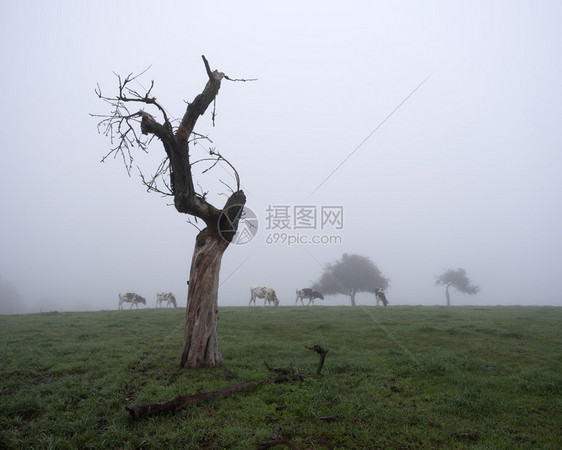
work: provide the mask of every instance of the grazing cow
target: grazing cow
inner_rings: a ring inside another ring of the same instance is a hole
[[[177,304],[175,296],[170,292],[166,293],[162,292],[161,293],[157,293],[157,296],[156,307],[162,307],[162,303],[164,300],[167,304],[166,307],[169,307],[172,303],[173,307],[177,307]]]
[[[379,306],[379,302],[382,302],[384,307],[386,307],[389,302],[386,297],[383,290],[381,288],[377,288],[375,293],[376,297],[376,305]]]
[[[146,305],[146,300],[141,296],[135,293],[120,293],[119,296],[119,309],[122,310],[123,308],[123,302],[127,302],[131,303],[131,308],[129,309],[132,309],[133,305],[136,305],[138,310],[138,303],[142,303]]]
[[[249,303],[249,307],[253,301],[256,306],[256,298],[264,298],[264,305],[272,303],[278,307],[279,301],[274,290],[274,289],[267,287],[255,286],[251,288],[251,297]]]
[[[314,305],[314,299],[318,298],[319,299],[324,300],[323,295],[319,292],[311,288],[300,288],[296,290],[296,304],[297,306],[300,299],[302,305],[304,306],[303,298],[307,298],[309,300],[306,306],[310,305],[310,304]]]

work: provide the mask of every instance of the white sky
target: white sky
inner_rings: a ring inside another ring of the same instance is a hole
[[[435,277],[446,269],[462,267],[482,291],[474,297],[453,292],[452,304],[515,304],[562,305],[562,176],[562,63],[562,3],[555,1],[384,1],[239,2],[217,1],[36,1],[0,2],[0,41],[3,136],[1,154],[0,280],[14,284],[26,301],[26,311],[117,308],[117,293],[134,290],[155,304],[157,291],[173,291],[185,307],[186,286],[196,230],[160,196],[145,191],[135,170],[129,179],[120,159],[99,163],[110,147],[109,139],[97,133],[97,121],[88,114],[109,112],[93,91],[98,83],[107,96],[117,93],[114,72],[125,75],[153,66],[140,81],[145,87],[155,79],[154,95],[173,117],[182,117],[186,104],[201,91],[207,79],[200,55],[205,54],[212,67],[234,78],[259,78],[256,83],[223,83],[217,102],[216,128],[211,125],[210,114],[201,119],[196,131],[210,135],[216,148],[237,167],[250,207],[260,218],[260,234],[248,245],[229,247],[223,259],[219,305],[247,305],[252,284],[275,287],[282,305],[294,305],[294,289],[307,286],[320,277],[322,265],[339,259],[344,252],[369,256],[392,283],[386,294],[392,304],[444,304],[443,288],[433,286]],[[341,245],[267,245],[266,210],[269,205],[343,206],[345,226],[340,230],[318,230],[316,234],[341,236]],[[149,155],[135,154],[135,163],[148,172],[164,157],[160,144],[155,141]],[[223,185],[208,178],[200,182],[219,208],[225,200]],[[379,128],[380,123],[428,77],[427,81]],[[322,181],[355,150],[351,157],[313,194]],[[349,304],[347,299],[330,297],[325,304]],[[227,183],[231,178],[219,167],[214,173]],[[363,304],[374,304],[373,294],[358,297]],[[375,133],[356,151],[357,146],[376,129]]]

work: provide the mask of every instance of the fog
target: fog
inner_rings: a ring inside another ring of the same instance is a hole
[[[368,256],[391,282],[386,293],[391,305],[444,305],[444,288],[435,286],[435,277],[447,269],[463,268],[481,291],[475,296],[452,291],[452,305],[561,305],[562,210],[562,83],[562,5],[557,1],[374,2],[142,1],[52,2],[32,1],[0,3],[2,109],[0,259],[1,313],[116,309],[118,292],[138,292],[154,308],[157,291],[174,291],[181,307],[186,304],[188,274],[197,229],[164,198],[143,188],[137,167],[149,174],[165,155],[159,142],[154,141],[149,154],[136,153],[130,178],[120,158],[99,162],[112,146],[108,138],[98,133],[96,115],[110,112],[93,92],[98,83],[105,95],[116,95],[116,74],[138,73],[151,66],[136,87],[141,90],[155,80],[153,93],[173,118],[181,117],[187,104],[205,87],[206,75],[201,56],[232,78],[257,78],[252,82],[223,82],[217,101],[215,128],[208,112],[195,127],[238,169],[248,206],[258,217],[259,233],[247,244],[229,246],[222,263],[219,306],[248,305],[250,285],[274,286],[282,306],[294,305],[295,288],[309,286],[320,277],[325,264],[338,260],[344,252]],[[318,215],[315,229],[275,229],[270,217],[305,206]],[[219,165],[198,182],[216,206],[223,206],[232,177]],[[273,242],[276,232],[297,238],[319,236],[325,243],[313,244]],[[321,224],[321,211],[338,206],[342,222]],[[350,304],[346,297],[326,297],[325,305]],[[374,294],[360,294],[359,303],[374,306]]]

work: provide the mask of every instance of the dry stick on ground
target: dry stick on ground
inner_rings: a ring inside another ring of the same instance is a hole
[[[316,373],[317,376],[321,374],[321,372],[327,354],[329,350],[324,348],[319,345],[315,345],[312,347],[307,347],[305,348],[313,350],[317,353],[320,354],[320,359],[318,367]]]
[[[144,418],[160,414],[169,413],[173,413],[178,410],[186,409],[193,405],[199,404],[211,399],[226,397],[235,393],[252,389],[268,383],[278,383],[299,380],[303,380],[304,376],[297,371],[292,365],[284,368],[273,368],[269,364],[264,363],[269,370],[278,373],[278,375],[252,382],[244,382],[219,390],[189,395],[185,396],[179,395],[169,401],[161,403],[150,403],[133,405],[126,407],[127,411],[136,419]],[[321,355],[321,361],[316,373],[318,375],[322,367],[327,351],[317,345],[313,347],[306,347],[314,350]]]

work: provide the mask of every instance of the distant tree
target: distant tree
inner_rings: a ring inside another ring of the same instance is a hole
[[[22,297],[20,293],[16,287],[10,281],[5,281],[0,278],[0,315],[7,314],[17,314],[23,312]]]
[[[200,220],[206,226],[197,234],[191,265],[183,347],[180,362],[180,367],[212,367],[222,364],[222,357],[219,351],[217,334],[219,273],[223,254],[235,236],[246,200],[245,194],[240,188],[238,173],[226,159],[212,148],[201,155],[202,145],[198,145],[199,153],[193,148],[195,143],[211,140],[194,131],[197,121],[215,101],[223,79],[237,81],[216,70],[212,70],[206,58],[202,56],[208,79],[204,88],[187,106],[180,120],[175,120],[152,94],[154,82],[150,83],[148,89],[139,90],[142,85],[138,79],[139,75],[117,76],[118,81],[117,94],[113,96],[103,96],[100,86],[96,90],[97,97],[109,105],[109,114],[92,116],[101,118],[97,129],[110,138],[112,147],[102,161],[110,156],[122,158],[129,173],[132,166],[134,147],[147,152],[153,140],[159,141],[162,147],[163,158],[150,177],[140,174],[142,182],[148,190],[172,197],[177,211]],[[195,177],[194,167],[207,167],[200,173],[205,173],[218,164],[230,166],[232,177],[236,184],[221,209],[212,205],[206,197],[207,192],[197,192],[196,186],[200,186]],[[214,126],[215,112],[213,106],[212,118]]]
[[[377,288],[386,289],[389,285],[389,280],[383,276],[375,264],[367,257],[354,254],[351,255],[343,254],[342,258],[333,264],[328,264],[319,281],[315,283],[313,287],[324,295],[333,295],[342,294],[350,297],[352,306],[356,305],[355,295],[359,292],[366,292],[375,293]]]
[[[479,286],[472,285],[464,269],[460,268],[456,270],[451,269],[436,277],[436,285],[445,285],[446,287],[445,293],[447,306],[450,306],[450,297],[449,288],[452,287],[463,293],[470,294],[477,294],[480,290]]]

